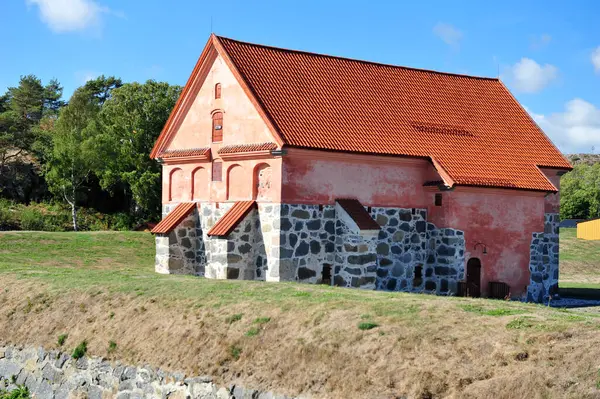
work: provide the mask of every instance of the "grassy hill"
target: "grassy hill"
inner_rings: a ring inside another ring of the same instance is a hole
[[[87,338],[90,353],[141,364],[147,363],[192,374],[210,374],[223,384],[238,382],[247,386],[273,390],[292,395],[302,392],[318,397],[351,398],[357,397],[386,398],[404,395],[416,398],[451,397],[536,398],[599,397],[600,313],[592,309],[584,312],[513,302],[354,290],[302,284],[207,280],[189,276],[159,275],[153,272],[154,243],[151,234],[131,232],[47,233],[0,233],[0,342],[58,347],[58,335],[69,334],[64,347],[72,348]],[[573,279],[590,275],[591,263],[581,269],[576,253],[588,253],[568,237],[563,260],[571,265],[562,274]],[[115,341],[118,349],[109,351],[109,341]]]
[[[560,277],[561,287],[587,287],[600,289],[600,241],[579,240],[576,236],[576,228],[561,229],[560,242],[561,247],[560,258]]]

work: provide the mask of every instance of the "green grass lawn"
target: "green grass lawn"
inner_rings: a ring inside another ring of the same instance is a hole
[[[252,282],[217,282],[206,280],[200,285],[194,276],[162,276],[153,272],[154,254],[155,250],[153,236],[145,232],[91,232],[73,233],[11,232],[0,234],[0,272],[20,277],[33,277],[51,283],[54,288],[76,288],[87,289],[102,285],[111,291],[134,292],[140,295],[164,295],[186,298],[198,297],[218,291],[224,302],[233,301],[241,295],[251,297],[256,296],[258,300],[266,300],[270,297],[288,292],[294,295],[317,296],[353,295],[351,291],[341,294],[337,290],[331,291],[324,287],[314,287],[294,284],[268,285]],[[561,229],[560,288],[591,289],[600,289],[600,242],[576,239],[576,229]]]
[[[590,289],[600,289],[600,241],[595,241],[576,239],[576,228],[562,228],[560,234],[560,279],[559,284],[561,288]]]
[[[50,289],[60,291],[79,290],[133,294],[137,296],[158,297],[164,300],[190,300],[220,306],[246,301],[296,307],[300,303],[331,303],[332,307],[343,307],[353,303],[367,303],[373,312],[380,314],[405,314],[407,309],[400,309],[394,301],[401,300],[409,304],[437,300],[435,296],[342,289],[333,287],[292,283],[267,284],[256,281],[219,281],[183,275],[162,275],[154,272],[154,237],[148,232],[90,232],[68,233],[33,232],[9,232],[0,234],[0,273],[19,279],[34,279],[47,284]],[[493,313],[496,309],[501,313],[506,303],[495,301],[481,305]],[[460,307],[465,298],[450,298]],[[509,303],[512,308],[532,305]]]
[[[346,306],[348,302],[369,302],[378,315],[393,307],[387,300],[399,294],[340,289],[331,287],[292,283],[267,284],[256,281],[219,281],[184,275],[162,275],[154,272],[154,237],[148,232],[89,232],[67,233],[31,232],[0,233],[0,273],[21,279],[35,279],[48,284],[52,290],[67,291],[75,289],[85,291],[94,290],[160,298],[165,301],[182,300],[197,300],[199,304],[208,302],[217,307],[242,301],[274,303],[281,307],[292,304],[330,301],[333,306]],[[421,296],[419,300],[432,300],[434,296]]]

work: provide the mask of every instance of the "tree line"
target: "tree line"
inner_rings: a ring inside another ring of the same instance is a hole
[[[159,165],[149,158],[149,154],[181,91],[181,87],[151,80],[144,83],[123,83],[119,78],[101,76],[76,89],[68,101],[62,99],[63,89],[57,79],[44,84],[35,75],[21,76],[17,86],[9,88],[0,98],[0,197],[23,203],[46,201],[64,202],[70,207],[74,231],[78,229],[77,210],[82,206],[94,208],[103,212],[128,212],[132,219],[132,223],[160,219],[161,207],[161,173]]]
[[[562,176],[560,192],[561,197],[560,206],[560,214],[562,219],[587,219],[600,218],[600,163],[578,163],[572,159],[570,160],[575,164],[573,170]]]

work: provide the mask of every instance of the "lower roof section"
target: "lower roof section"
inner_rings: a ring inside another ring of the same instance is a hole
[[[344,210],[354,221],[360,230],[379,230],[380,228],[379,224],[373,220],[369,213],[365,210],[364,206],[356,199],[337,199],[336,201]]]
[[[168,234],[180,224],[190,213],[195,207],[197,203],[191,202],[185,202],[179,204],[164,218],[153,228],[151,232],[155,234]]]
[[[250,211],[256,207],[256,201],[251,200],[249,201],[238,201],[223,215],[207,233],[210,236],[223,237],[227,237],[246,216]]]

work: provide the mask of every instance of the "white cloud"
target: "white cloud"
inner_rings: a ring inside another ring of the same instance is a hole
[[[109,8],[98,5],[94,0],[26,0],[28,5],[38,5],[41,20],[47,24],[52,31],[60,33],[82,30],[99,25],[102,14],[110,12]]]
[[[533,113],[528,109],[531,116],[559,148],[564,153],[587,153],[591,152],[592,148],[600,149],[600,109],[593,104],[581,99],[577,98],[566,103],[564,111],[547,115]]]
[[[505,69],[503,78],[504,78],[518,91],[526,93],[533,93],[538,92],[550,84],[550,83],[558,77],[558,69],[554,66],[549,64],[541,65],[529,58],[523,58],[514,65]]]
[[[433,33],[437,36],[444,42],[450,46],[456,48],[458,48],[463,37],[463,33],[452,25],[445,23],[439,23],[433,27]]]
[[[600,73],[600,46],[599,46],[592,52],[591,56],[591,60],[595,70],[598,73]]]

